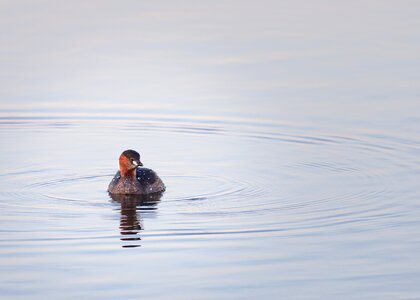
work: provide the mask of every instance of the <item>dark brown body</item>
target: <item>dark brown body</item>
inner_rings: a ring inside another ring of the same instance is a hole
[[[117,172],[113,179],[110,183],[108,188],[108,192],[112,194],[147,194],[161,192],[165,191],[165,186],[162,181],[159,177],[153,170],[145,168],[136,168],[132,174],[125,174],[125,176],[122,176],[120,171]]]

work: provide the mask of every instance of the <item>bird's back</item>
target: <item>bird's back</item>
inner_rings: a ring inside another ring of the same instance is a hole
[[[119,171],[116,174],[110,183],[108,188],[108,192],[112,194],[147,194],[161,192],[165,191],[165,186],[162,181],[159,177],[153,170],[146,168],[137,168],[136,171],[136,178],[122,177]]]

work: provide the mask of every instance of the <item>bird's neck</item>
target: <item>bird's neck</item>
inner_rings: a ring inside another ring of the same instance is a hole
[[[134,169],[128,169],[124,167],[120,167],[120,173],[122,177],[131,177],[135,178],[136,176],[136,171],[135,167]]]

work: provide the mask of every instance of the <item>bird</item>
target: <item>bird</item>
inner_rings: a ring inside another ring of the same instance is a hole
[[[140,195],[164,192],[166,188],[162,180],[153,170],[143,167],[143,164],[140,160],[140,154],[133,150],[124,150],[119,157],[119,169],[109,184],[108,191],[111,194]]]

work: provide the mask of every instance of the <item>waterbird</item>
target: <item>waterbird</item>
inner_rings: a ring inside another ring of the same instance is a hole
[[[111,194],[140,195],[164,192],[166,188],[162,180],[153,170],[143,167],[143,164],[140,160],[140,154],[133,150],[124,150],[119,157],[119,169],[110,183],[108,187],[108,192]]]

